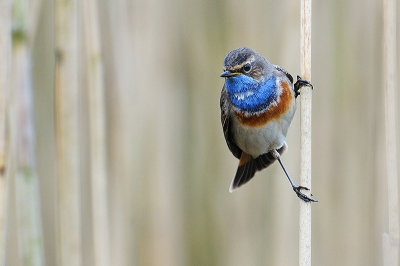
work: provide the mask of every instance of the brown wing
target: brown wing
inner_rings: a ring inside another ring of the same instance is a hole
[[[236,158],[240,159],[242,152],[242,151],[236,144],[233,138],[230,127],[231,127],[230,114],[230,101],[228,93],[225,88],[225,86],[223,86],[221,93],[220,103],[221,113],[221,122],[225,139],[228,147],[229,149]]]

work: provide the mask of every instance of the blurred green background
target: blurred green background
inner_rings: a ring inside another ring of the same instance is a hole
[[[295,196],[278,163],[259,173],[249,184],[231,194],[228,189],[238,163],[226,146],[220,123],[219,97],[224,80],[219,77],[225,55],[234,48],[247,46],[261,53],[271,62],[281,66],[294,76],[300,73],[300,1],[287,0],[271,1],[205,0],[201,1],[123,0],[99,0],[106,100],[107,154],[109,193],[111,265],[298,265],[299,199]],[[382,2],[371,0],[314,1],[312,9],[312,82],[313,86],[312,191],[318,203],[312,205],[312,261],[314,265],[382,265],[382,233],[388,230],[387,189],[385,175],[383,65],[383,43]],[[37,166],[39,177],[46,265],[56,265],[56,153],[54,101],[54,1],[43,1],[32,51]],[[86,73],[82,68],[80,75],[82,90],[80,101],[80,130],[83,265],[94,265],[89,166],[88,111],[84,77]],[[298,111],[286,139],[290,149],[282,158],[293,179],[299,183],[300,136]],[[84,28],[80,19],[79,28]]]

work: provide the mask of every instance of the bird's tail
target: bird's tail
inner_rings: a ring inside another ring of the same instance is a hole
[[[266,153],[261,155],[256,158],[254,158],[250,155],[242,151],[242,152],[236,174],[231,183],[229,191],[232,192],[253,178],[253,177],[257,171],[260,171],[265,168],[272,164],[276,159],[271,152]],[[286,141],[283,146],[276,151],[281,155],[287,150],[287,146]]]

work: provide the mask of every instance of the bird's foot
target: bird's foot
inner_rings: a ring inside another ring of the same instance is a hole
[[[297,80],[295,84],[294,85],[295,93],[295,97],[299,96],[300,95],[300,91],[301,87],[305,86],[309,86],[312,90],[313,88],[313,86],[309,81],[301,79],[301,78],[298,74],[297,79]]]
[[[307,190],[309,191],[310,189],[306,187],[300,186],[293,186],[293,189],[299,198],[305,202],[318,202],[318,200],[311,198],[301,192],[300,190],[305,189],[303,190]]]

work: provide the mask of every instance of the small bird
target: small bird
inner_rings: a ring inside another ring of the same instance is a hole
[[[257,172],[267,167],[277,159],[290,182],[293,189],[299,198],[306,202],[317,202],[300,191],[309,189],[305,187],[295,185],[285,168],[280,157],[288,149],[285,139],[296,109],[296,98],[299,94],[302,86],[313,86],[307,81],[303,80],[297,75],[298,81],[293,85],[293,77],[281,67],[272,64],[260,54],[249,48],[243,47],[230,51],[224,59],[223,72],[220,76],[226,79],[222,89],[220,101],[221,115],[221,121],[227,145],[234,156],[239,159],[238,168],[230,187],[230,192],[248,182]]]

